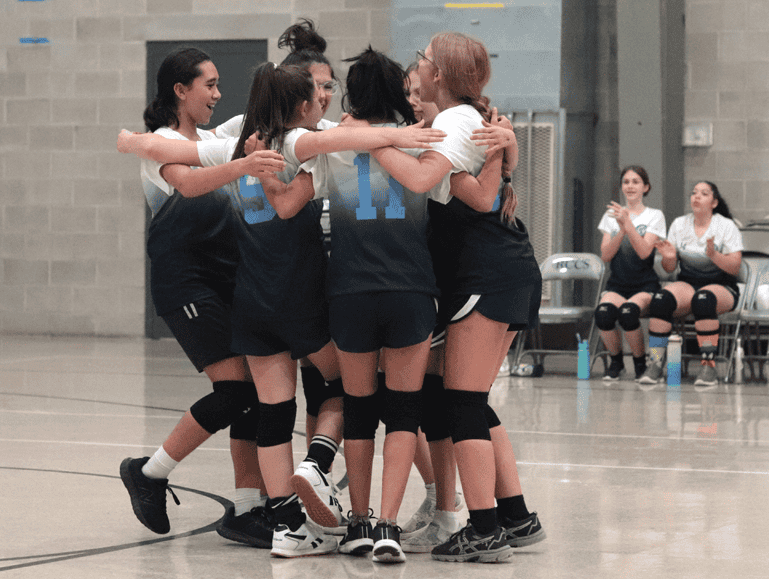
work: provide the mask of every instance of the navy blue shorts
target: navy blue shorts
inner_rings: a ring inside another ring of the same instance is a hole
[[[184,351],[199,373],[203,372],[206,367],[223,360],[239,356],[231,348],[232,335],[231,310],[218,296],[210,296],[186,305],[161,316]]]
[[[609,282],[603,291],[616,293],[623,297],[626,300],[639,293],[647,293],[652,294],[658,291],[661,287],[659,280],[654,280],[643,285],[632,288],[621,286],[615,286]]]
[[[396,349],[419,344],[429,337],[436,325],[436,310],[434,297],[422,293],[393,291],[391,292],[372,292],[334,297],[330,301],[331,334],[337,346],[341,351],[353,353],[365,353],[375,351],[384,347]]]
[[[328,323],[328,316],[326,311],[320,315],[309,318],[294,320],[277,319],[271,320],[251,319],[247,314],[233,316],[233,334],[232,347],[235,351],[245,355],[265,357],[289,351],[292,359],[300,359],[318,351],[331,341]]]
[[[542,287],[541,282],[536,282],[528,286],[500,293],[478,295],[463,295],[459,294],[447,297],[441,301],[441,307],[440,318],[448,324],[456,323],[462,320],[475,311],[494,321],[509,324],[508,331],[519,331],[535,324],[537,319],[541,300]]]

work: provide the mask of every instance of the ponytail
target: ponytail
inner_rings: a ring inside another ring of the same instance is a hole
[[[711,188],[714,197],[718,202],[717,206],[713,209],[713,213],[717,213],[733,221],[733,218],[728,205],[720,193],[717,186],[713,183],[709,181],[701,181],[707,184]]]
[[[267,147],[277,150],[281,150],[288,124],[294,119],[298,106],[305,101],[313,101],[315,85],[310,73],[293,66],[278,65],[268,62],[259,66],[255,72],[241,133],[233,155],[233,160],[245,156],[245,142],[252,134],[257,133],[258,138],[266,143]]]
[[[195,48],[185,48],[172,53],[166,56],[157,73],[157,93],[153,100],[146,108],[143,115],[145,124],[149,131],[153,132],[159,128],[166,126],[174,128],[178,126],[179,122],[176,114],[178,106],[177,98],[174,88],[178,82],[188,87],[201,73],[199,65],[212,59],[204,52]]]

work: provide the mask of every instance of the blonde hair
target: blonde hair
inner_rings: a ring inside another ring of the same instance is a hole
[[[442,73],[444,89],[457,101],[473,106],[487,122],[491,119],[490,100],[481,93],[490,80],[491,66],[488,51],[482,42],[464,34],[456,32],[445,32],[434,35],[430,42],[434,63]],[[500,220],[508,224],[514,221],[517,198],[509,179],[507,179],[501,194]],[[511,160],[506,149],[503,158],[502,175],[510,178],[512,174]]]
[[[431,43],[434,62],[443,74],[445,90],[457,101],[474,106],[486,121],[490,119],[489,99],[481,94],[491,75],[491,66],[487,49],[482,42],[464,34],[456,32],[445,32],[437,34],[431,39]]]

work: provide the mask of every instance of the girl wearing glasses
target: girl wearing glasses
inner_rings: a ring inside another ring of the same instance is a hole
[[[529,544],[545,537],[536,515],[525,508],[511,447],[497,416],[488,405],[488,392],[517,332],[536,319],[541,295],[541,276],[523,223],[511,215],[516,203],[513,194],[481,205],[465,197],[460,190],[452,188],[448,177],[455,172],[477,174],[484,162],[484,151],[471,138],[473,129],[479,129],[489,117],[488,100],[481,94],[490,77],[490,61],[483,43],[459,33],[444,33],[434,36],[426,50],[418,54],[422,101],[434,102],[440,111],[432,126],[445,131],[449,137],[415,159],[392,148],[375,151],[372,155],[398,180],[414,191],[430,191],[430,214],[436,239],[443,255],[452,259],[438,259],[439,282],[442,292],[442,314],[448,322],[444,371],[448,422],[470,518],[469,525],[432,551],[433,558],[449,561],[492,561],[510,558],[513,545]],[[518,160],[509,158],[506,176]]]

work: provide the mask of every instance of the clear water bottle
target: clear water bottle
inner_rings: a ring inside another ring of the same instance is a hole
[[[737,338],[735,356],[735,365],[734,384],[743,384],[744,356],[744,352],[743,348],[741,344],[741,338]]]
[[[681,382],[681,366],[682,338],[678,335],[670,335],[667,348],[667,384],[673,386],[680,386]]]
[[[534,365],[530,364],[521,364],[514,369],[513,374],[520,377],[532,376],[534,372]]]

